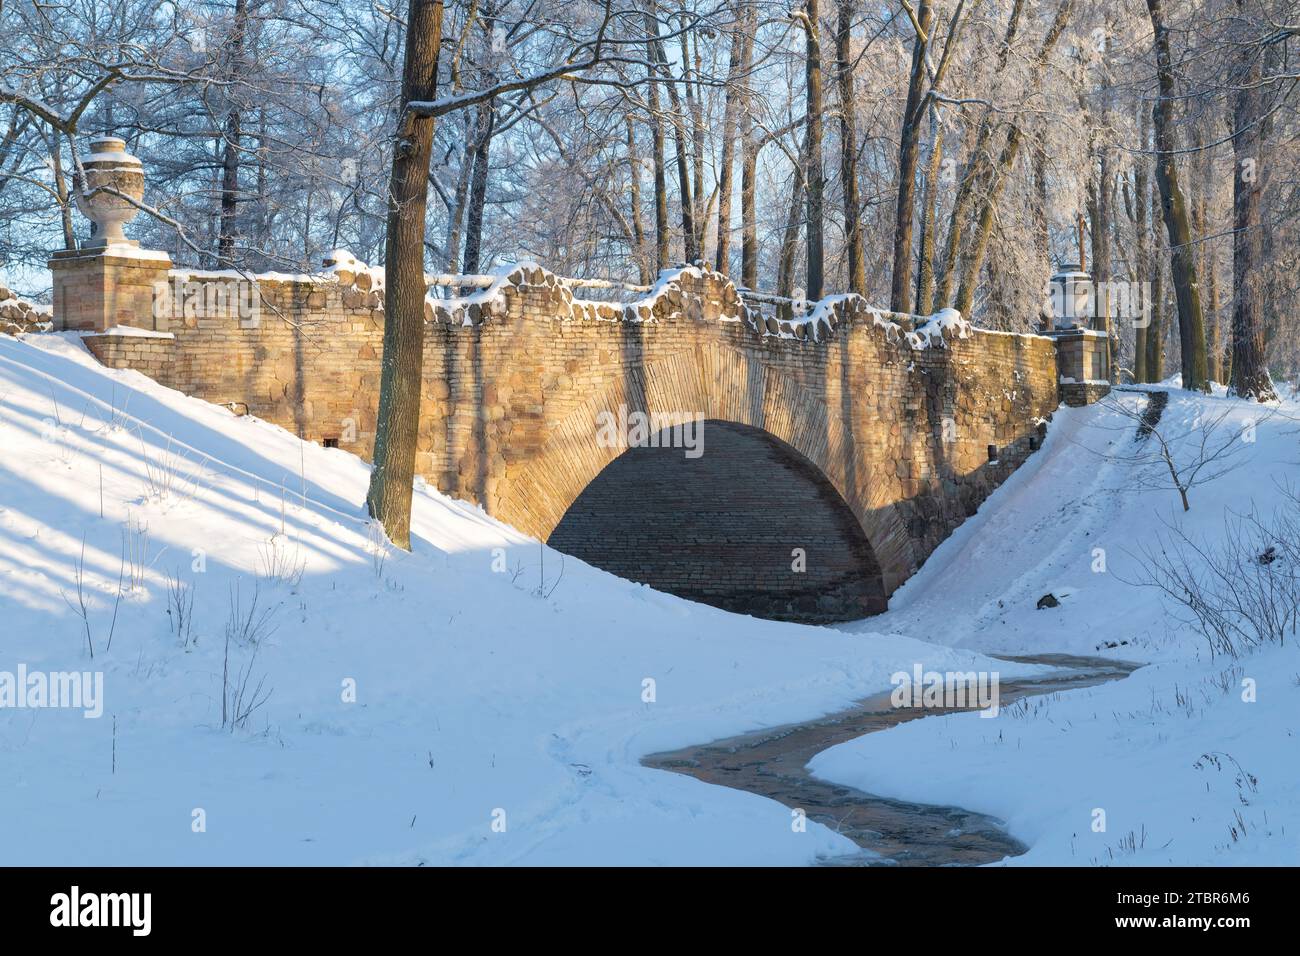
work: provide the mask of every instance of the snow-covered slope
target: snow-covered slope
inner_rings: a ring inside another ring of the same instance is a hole
[[[1271,407],[1173,390],[1160,427],[1167,436],[1188,436],[1177,452],[1186,462],[1199,444],[1199,424],[1221,421],[1209,447],[1236,433],[1243,439],[1224,460],[1230,470],[1190,492],[1191,511],[1184,513],[1176,490],[1151,486],[1164,480],[1163,463],[1127,461],[1135,452],[1133,418],[1109,408],[1063,409],[1055,417],[1042,453],[1033,457],[893,596],[890,612],[857,625],[995,653],[1052,650],[1153,662],[1122,682],[1026,702],[992,722],[970,714],[919,721],[833,748],[811,762],[816,775],[880,794],[918,801],[954,804],[999,816],[1033,849],[1015,862],[1031,864],[1295,864],[1300,862],[1300,651],[1292,642],[1233,659],[1212,658],[1204,639],[1150,588],[1137,587],[1143,550],[1178,528],[1212,552],[1224,539],[1225,516],[1253,511],[1267,519],[1300,477],[1300,407],[1291,401]],[[1048,592],[1060,597],[1060,607],[1037,609],[1037,600]],[[1144,395],[1115,395],[1130,409],[1142,409]],[[1105,831],[1093,827],[1104,810]]]
[[[1027,671],[980,653],[1069,651],[1156,662],[1122,682],[1006,708],[999,719],[931,718],[857,740],[817,757],[815,772],[874,791],[1001,814],[1032,848],[1027,862],[1295,862],[1300,831],[1299,663],[1292,645],[1230,662],[1209,660],[1199,637],[1171,620],[1154,593],[1122,583],[1132,560],[1123,551],[1165,519],[1214,534],[1226,506],[1273,500],[1275,480],[1297,472],[1293,426],[1282,418],[1263,423],[1245,466],[1194,492],[1187,516],[1172,491],[1143,488],[1133,466],[1091,453],[1132,441],[1132,421],[1097,408],[1061,411],[1044,448],[942,546],[881,617],[839,631],[752,620],[659,594],[558,556],[472,508],[419,486],[414,504],[414,552],[387,552],[363,515],[367,467],[349,454],[302,443],[286,431],[171,392],[135,373],[102,369],[73,336],[0,337],[0,673],[102,672],[102,717],[88,720],[79,709],[0,706],[0,863],[401,863],[800,863],[853,850],[849,841],[814,823],[797,833],[787,809],[771,801],[638,766],[641,755],[825,713],[886,687],[900,669]],[[222,728],[223,672],[271,694],[239,729]],[[232,618],[248,619],[253,595],[272,615],[260,641],[224,640]],[[1165,415],[1186,422],[1228,400],[1176,396]],[[194,597],[193,629],[179,636],[169,577]],[[1258,680],[1258,702],[1241,702],[1240,678]],[[1038,612],[1036,599],[1050,589],[1062,606]],[[1094,810],[1107,810],[1107,831],[1093,833]],[[1106,549],[1106,571],[1094,572],[1097,546]]]
[[[0,708],[0,863],[804,863],[854,846],[817,824],[794,833],[789,811],[772,802],[637,765],[642,754],[830,711],[888,684],[888,674],[920,660],[938,668],[990,666],[969,652],[933,648],[906,637],[865,639],[829,630],[759,621],[680,601],[569,560],[545,553],[545,596],[535,595],[543,565],[539,546],[469,507],[421,487],[415,496],[413,553],[378,554],[362,505],[369,470],[351,455],[302,443],[286,431],[174,393],[133,372],[106,371],[70,336],[0,337],[0,672],[102,671],[104,716],[90,720],[74,709]],[[222,728],[223,673],[249,672],[272,695],[234,734]],[[256,645],[224,639],[234,599],[247,620],[254,589],[275,630]],[[193,588],[193,640],[177,637],[168,577]],[[76,595],[82,542],[92,661]],[[139,587],[130,588],[134,553],[145,554]]]

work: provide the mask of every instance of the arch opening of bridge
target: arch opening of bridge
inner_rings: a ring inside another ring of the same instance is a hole
[[[681,448],[681,431],[665,430],[614,458],[579,494],[547,539],[552,547],[615,574],[688,599],[763,618],[821,624],[860,618],[885,610],[887,598],[880,567],[871,544],[848,505],[822,472],[802,454],[764,429],[710,418],[697,424],[699,448]]]

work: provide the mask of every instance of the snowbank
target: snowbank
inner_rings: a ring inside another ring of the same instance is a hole
[[[1149,488],[1109,451],[1132,447],[1132,419],[1101,407],[1060,410],[1041,449],[896,593],[890,613],[842,631],[758,621],[664,596],[566,558],[417,482],[411,554],[386,550],[363,514],[368,467],[348,453],[301,443],[286,431],[167,390],[136,373],[103,369],[72,334],[0,339],[0,673],[102,673],[102,717],[88,719],[80,708],[0,707],[0,820],[6,820],[4,861],[19,864],[659,863],[666,864],[800,864],[853,851],[846,839],[815,823],[799,834],[780,804],[638,765],[643,755],[827,713],[882,689],[900,669],[1026,671],[982,653],[1070,651],[1150,662],[1126,681],[1006,707],[995,721],[971,715],[923,719],[831,749],[812,761],[816,774],[887,796],[955,804],[1002,817],[1031,848],[1027,863],[1294,863],[1300,822],[1300,662],[1292,645],[1232,661],[1210,660],[1196,634],[1174,624],[1152,591],[1131,588],[1132,547],[1166,521],[1212,536],[1227,507],[1270,506],[1279,480],[1295,475],[1293,425],[1281,417],[1261,422],[1242,468],[1192,492],[1192,511],[1182,514],[1175,492]],[[270,694],[236,730],[222,724],[223,673],[244,674]],[[1165,421],[1183,428],[1223,407],[1249,418],[1258,408],[1224,398],[1174,394]],[[253,597],[270,615],[256,643],[225,632],[250,615]],[[1035,609],[1045,592],[1060,596],[1058,608]],[[183,625],[176,591],[194,600]],[[1243,680],[1254,680],[1255,702],[1243,700]]]
[[[181,396],[135,373],[99,367],[74,335],[0,340],[0,671],[102,671],[104,715],[88,720],[78,710],[0,708],[0,757],[6,772],[0,819],[22,822],[5,833],[5,862],[56,864],[622,863],[801,864],[854,849],[846,839],[817,824],[793,833],[789,811],[772,802],[638,765],[644,754],[828,712],[888,685],[888,674],[917,660],[939,669],[988,667],[980,656],[899,637],[864,637],[737,616],[641,588],[545,549],[473,508],[420,486],[414,499],[414,553],[383,553],[362,513],[368,467],[345,452],[304,444],[280,428]],[[232,640],[228,667],[272,693],[240,730],[222,728],[222,677],[232,600],[247,614],[255,590],[273,628],[257,645]],[[169,578],[193,596],[192,628],[179,628]],[[95,657],[75,607],[79,564]],[[120,575],[124,593],[112,622]]]
[[[998,816],[1032,849],[1015,863],[1046,865],[1143,865],[1290,864],[1300,859],[1300,759],[1300,654],[1292,644],[1233,659],[1212,658],[1202,637],[1151,589],[1132,585],[1141,577],[1141,548],[1177,527],[1212,546],[1224,533],[1224,514],[1254,509],[1266,515],[1281,502],[1281,486],[1296,483],[1295,422],[1300,406],[1286,402],[1275,411],[1221,395],[1212,398],[1173,390],[1160,427],[1169,435],[1192,434],[1198,425],[1227,412],[1222,428],[1252,435],[1229,472],[1190,492],[1191,511],[1184,513],[1175,490],[1149,486],[1164,466],[1123,461],[1134,448],[1133,418],[1102,406],[1058,411],[1043,447],[928,559],[927,564],[892,597],[890,612],[864,623],[868,629],[907,633],[983,652],[1040,653],[1047,650],[1150,662],[1124,681],[1011,706],[997,722],[966,715],[918,721],[836,747],[818,756],[810,766],[817,776],[886,796],[957,805]],[[1142,394],[1116,393],[1115,400],[1138,410],[1146,400]],[[1060,606],[1037,610],[1038,599],[1051,592]],[[1105,831],[1093,831],[1097,810],[1105,811]]]

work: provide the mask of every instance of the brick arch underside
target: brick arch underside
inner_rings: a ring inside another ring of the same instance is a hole
[[[613,460],[583,491],[548,538],[549,546],[620,576],[685,598],[757,617],[817,624],[857,619],[886,610],[883,580],[870,544],[844,500],[812,463],[785,443],[759,428],[707,419],[687,427],[660,431],[646,444],[630,448]]]
[[[869,480],[869,463],[862,460],[848,428],[815,385],[804,384],[777,366],[780,360],[764,353],[711,343],[629,367],[604,388],[574,399],[573,409],[552,427],[546,443],[513,477],[494,514],[546,541],[581,493],[624,449],[602,445],[596,425],[598,413],[626,408],[651,414],[697,413],[703,418],[761,429],[806,459],[841,497],[868,542],[888,597],[918,566],[904,520],[889,493]],[[765,490],[777,501],[783,489],[773,486]]]

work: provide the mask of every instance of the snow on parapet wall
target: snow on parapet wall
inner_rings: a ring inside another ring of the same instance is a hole
[[[769,317],[765,321],[766,334],[812,341],[826,341],[840,325],[854,321],[855,316],[868,317],[873,327],[883,329],[887,342],[901,344],[913,350],[921,350],[933,347],[946,348],[948,339],[969,338],[976,330],[957,310],[946,309],[925,318],[886,312],[871,306],[864,297],[852,293],[831,295],[810,303],[802,303],[804,311],[789,318],[781,319]]]
[[[966,339],[977,330],[955,309],[944,309],[928,317],[908,316],[876,309],[857,293],[829,295],[815,301],[803,301],[740,290],[727,276],[702,264],[661,270],[652,286],[565,278],[548,270],[533,260],[502,264],[490,273],[472,275],[426,274],[425,321],[435,324],[463,328],[480,326],[487,318],[504,316],[511,310],[511,295],[524,293],[549,295],[555,319],[644,323],[684,315],[688,303],[710,298],[716,321],[741,323],[761,336],[817,343],[828,341],[842,325],[865,321],[884,332],[887,341],[914,350],[945,348],[950,339]],[[309,275],[265,273],[244,277],[275,282],[337,282],[344,290],[344,305],[382,310],[384,306],[385,269],[362,262],[346,249],[335,249],[326,256],[322,272]],[[574,290],[597,288],[634,293],[636,297],[626,302],[580,298]],[[176,269],[172,276],[201,279],[240,277],[237,271],[203,272]],[[780,315],[763,315],[759,303],[780,307]]]
[[[430,276],[430,286],[479,286],[478,290],[466,295],[442,297],[430,292],[426,297],[426,317],[439,324],[464,327],[478,326],[486,317],[506,314],[510,308],[509,298],[516,293],[539,293],[550,298],[556,319],[620,322],[654,322],[656,310],[669,317],[682,315],[687,299],[699,296],[683,287],[683,280],[702,282],[710,276],[706,269],[691,267],[664,270],[650,288],[619,283],[590,283],[594,287],[637,292],[639,297],[626,303],[577,297],[574,290],[589,283],[560,276],[531,261],[501,265],[492,274],[471,276]],[[730,283],[719,300],[721,321],[738,321],[744,308]]]
[[[973,327],[964,319],[959,311],[948,307],[932,315],[907,336],[909,344],[915,349],[927,348],[934,344],[945,348],[947,333],[951,333],[951,337],[966,338],[971,336]]]
[[[426,276],[425,319],[440,324],[470,327],[479,325],[487,315],[504,315],[508,307],[503,291],[506,287],[519,288],[529,285],[544,286],[562,290],[572,303],[572,292],[559,284],[556,277],[533,262],[503,264],[490,274],[469,276],[454,276],[448,275]],[[479,287],[477,291],[464,295],[441,297],[434,294],[433,289],[440,287]]]
[[[373,291],[382,292],[385,282],[385,271],[383,267],[370,266],[359,260],[346,249],[331,250],[324,260],[324,275],[332,275],[342,286],[353,286],[363,291]]]

